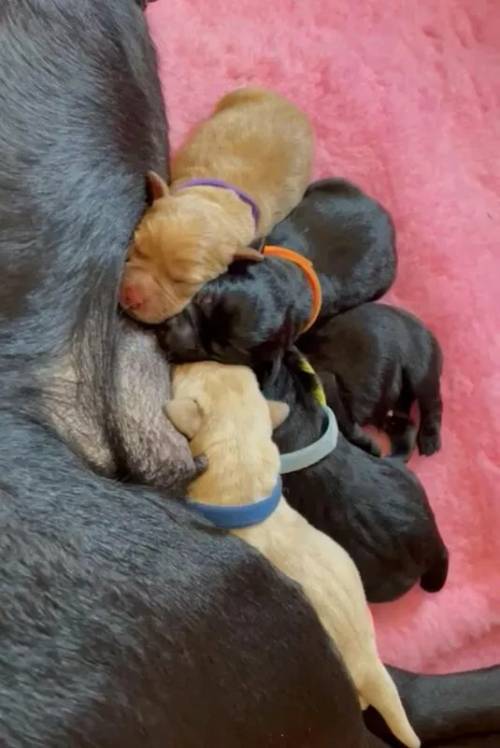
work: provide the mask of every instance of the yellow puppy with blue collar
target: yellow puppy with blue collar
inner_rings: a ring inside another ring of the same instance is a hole
[[[359,574],[351,558],[339,545],[307,523],[282,497],[279,475],[280,457],[271,432],[288,416],[288,406],[283,403],[265,401],[252,370],[245,367],[221,365],[212,361],[178,366],[174,372],[173,387],[174,399],[166,403],[167,414],[175,426],[189,438],[193,457],[205,454],[208,459],[208,469],[189,485],[188,498],[194,509],[255,547],[286,575],[299,583],[340,653],[356,687],[362,707],[374,706],[400,741],[410,748],[416,748],[421,744],[408,720],[393,681],[378,656],[372,622]]]

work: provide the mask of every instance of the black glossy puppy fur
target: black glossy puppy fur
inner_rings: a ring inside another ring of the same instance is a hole
[[[173,361],[190,361],[212,359],[227,363],[237,363],[255,366],[261,361],[278,360],[285,350],[297,340],[310,316],[312,300],[309,284],[303,272],[290,262],[274,258],[267,258],[262,264],[236,263],[222,276],[205,286],[182,313],[155,328],[160,343]],[[380,296],[391,284],[395,276],[396,262],[394,231],[390,216],[378,203],[344,180],[329,179],[311,184],[298,207],[272,231],[266,242],[294,249],[311,259],[318,273],[323,295],[321,319],[360,303]]]
[[[232,265],[227,272],[202,288],[183,312],[155,328],[159,342],[172,362],[181,362],[211,359],[226,363],[256,365],[261,361],[271,361],[279,358],[283,353],[299,336],[309,317],[312,304],[312,296],[308,282],[302,270],[290,262],[269,256],[261,263],[236,262]]]
[[[394,227],[390,215],[378,202],[361,191],[358,187],[344,179],[322,179],[310,185],[303,199],[290,215],[275,227],[267,239],[268,243],[289,247],[309,258],[323,278],[322,284],[324,299],[322,316],[329,316],[382,296],[394,281],[397,264]]]
[[[140,441],[150,389],[143,381],[151,367],[162,379],[153,345],[134,343],[136,361],[121,392],[118,381],[124,330],[117,317],[117,292],[129,240],[145,206],[144,174],[151,168],[165,174],[167,133],[155,59],[139,5],[135,0],[1,0],[0,13],[0,141],[0,475],[0,745],[12,748],[146,748],[218,746],[290,746],[373,748],[382,744],[366,731],[353,687],[313,612],[298,589],[243,543],[212,530],[166,493],[109,479],[119,475],[176,483],[162,465],[159,473],[142,461],[139,450],[147,448],[152,434]],[[134,393],[124,414],[126,392]]]
[[[440,449],[440,434],[442,411],[440,380],[442,368],[442,353],[435,336],[414,316],[403,310],[383,304],[365,304],[337,316],[318,326],[301,340],[301,349],[307,356],[323,382],[329,403],[336,413],[340,427],[347,438],[362,447],[370,446],[371,440],[361,431],[360,426],[369,423],[381,429],[391,431],[388,413],[392,410],[397,417],[409,419],[410,408],[416,399],[419,405],[420,419],[417,435],[417,443],[421,454],[430,455]]]
[[[337,447],[330,455],[315,465],[301,471],[283,476],[285,494],[290,504],[312,524],[340,543],[357,564],[369,602],[380,602],[395,600],[420,580],[422,588],[430,592],[439,591],[446,581],[448,566],[448,553],[438,530],[433,513],[422,485],[399,461],[375,458],[353,445],[340,434]],[[311,444],[322,434],[323,414],[311,393],[313,383],[310,375],[300,371],[297,353],[291,350],[286,355],[278,372],[262,373],[260,377],[265,395],[270,399],[283,400],[290,405],[290,416],[275,433],[275,439],[282,453],[292,451]]]

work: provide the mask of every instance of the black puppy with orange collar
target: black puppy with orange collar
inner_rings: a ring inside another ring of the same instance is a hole
[[[343,310],[380,296],[393,283],[396,267],[395,235],[391,218],[383,207],[352,184],[342,179],[325,179],[310,185],[302,201],[267,237],[266,244],[273,247],[264,254],[274,253],[261,263],[234,262],[226,273],[202,288],[185,310],[156,328],[159,341],[173,362],[214,359],[224,363],[243,364],[255,367],[270,360],[279,361],[285,350],[317,320],[323,320]],[[286,259],[277,247],[295,250]]]
[[[262,251],[265,257],[263,263],[234,262],[226,273],[204,286],[182,312],[156,327],[157,336],[161,346],[165,349],[171,361],[177,362],[196,361],[211,359],[224,363],[258,366],[259,362],[279,360],[284,351],[317,320],[322,310],[322,289],[325,279],[317,276],[310,262],[298,254],[279,247],[265,246]]]

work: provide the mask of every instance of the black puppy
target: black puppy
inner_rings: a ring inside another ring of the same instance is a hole
[[[336,413],[340,427],[346,437],[360,446],[376,452],[376,448],[359,426],[370,423],[391,433],[395,428],[395,419],[408,423],[410,409],[414,401],[418,400],[420,415],[417,442],[421,454],[430,455],[439,450],[442,407],[440,391],[440,377],[442,369],[442,353],[436,338],[416,317],[400,309],[381,304],[370,303],[360,306],[328,320],[301,340],[301,349],[307,356],[323,382],[329,403]],[[407,452],[411,444],[401,445],[397,452]]]
[[[179,314],[155,328],[159,342],[172,361],[179,362],[213,359],[225,363],[252,365],[264,360],[275,360],[298,338],[308,319],[312,304],[312,296],[307,279],[300,268],[286,260],[270,257],[260,263],[237,262],[233,264],[226,273],[202,288],[189,305]]]
[[[309,283],[302,270],[289,261],[269,257],[262,263],[234,263],[227,273],[202,288],[185,311],[155,328],[160,342],[173,361],[188,361],[214,359],[222,362],[254,365],[263,360],[277,359],[302,333],[311,313],[312,295]],[[312,184],[297,208],[273,230],[265,242],[294,249],[312,261],[318,274],[322,290],[323,301],[319,320],[355,305],[378,297],[390,286],[395,276],[396,258],[393,226],[389,215],[379,204],[346,181],[331,179]]]
[[[423,487],[415,476],[399,461],[375,458],[351,444],[340,433],[337,446],[330,455],[311,467],[283,476],[285,495],[290,504],[312,524],[341,544],[357,564],[369,602],[385,602],[401,596],[421,578],[421,587],[430,592],[439,591],[446,581],[448,565],[448,555]],[[290,416],[275,433],[275,439],[282,453],[291,452],[311,444],[321,436],[323,425],[323,412],[313,396],[314,376],[301,370],[299,354],[295,351],[288,351],[277,373],[260,372],[260,378],[266,398],[285,401],[290,407]]]
[[[324,298],[322,317],[329,316],[382,296],[394,281],[397,262],[394,227],[390,215],[378,202],[361,191],[358,187],[344,179],[332,178],[316,181],[309,186],[301,203],[281,222],[273,230],[267,238],[269,244],[281,245],[296,250],[311,260],[317,272],[321,274]]]

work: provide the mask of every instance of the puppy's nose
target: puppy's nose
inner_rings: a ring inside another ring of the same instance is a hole
[[[137,286],[127,284],[122,287],[119,299],[120,305],[125,309],[134,309],[140,307],[144,302],[144,297],[140,290]]]

